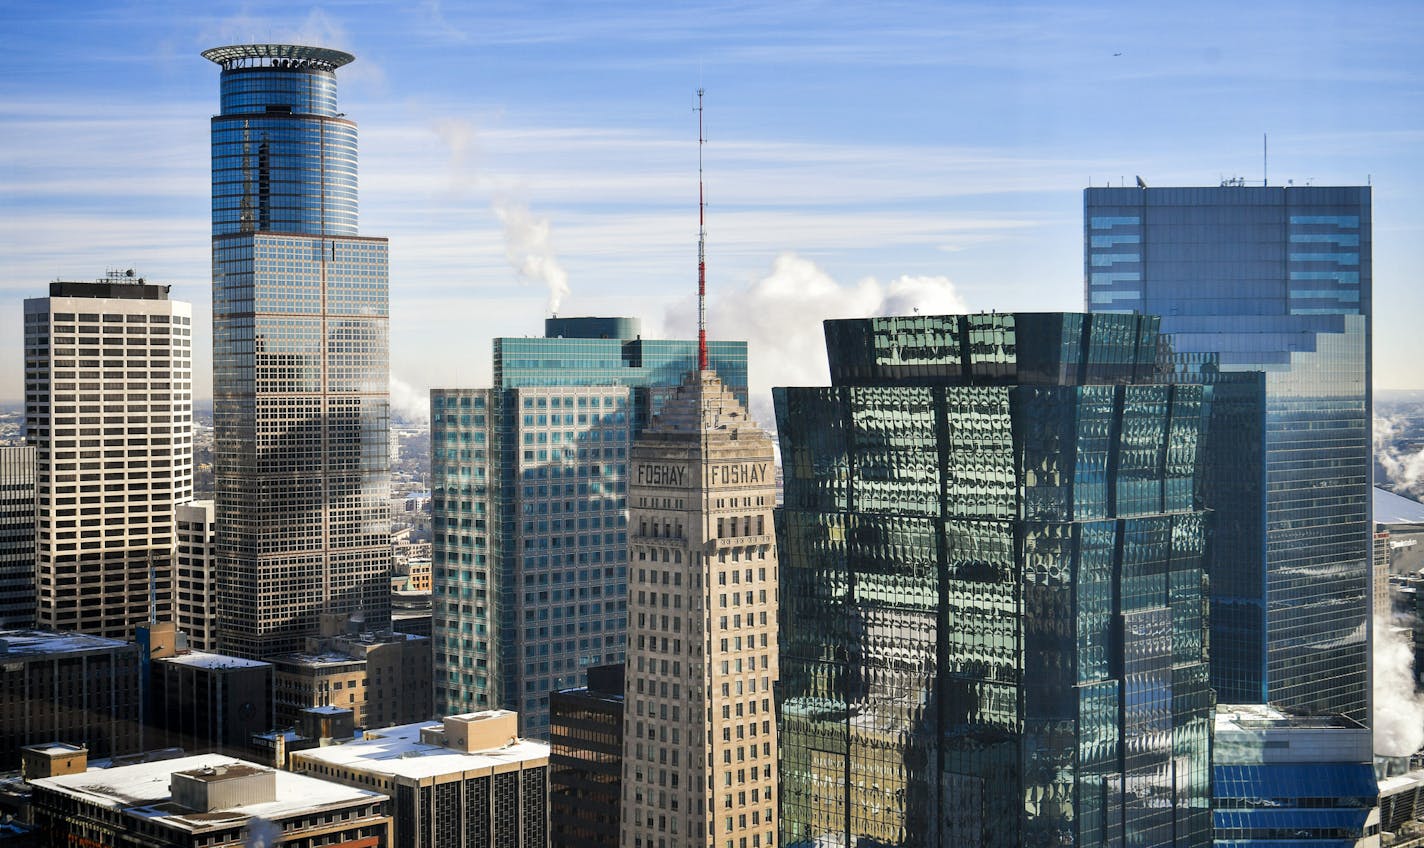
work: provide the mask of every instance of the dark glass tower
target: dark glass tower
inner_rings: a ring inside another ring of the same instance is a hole
[[[316,634],[321,612],[359,613],[370,626],[389,621],[388,294],[387,241],[357,236],[356,125],[337,110],[335,71],[355,57],[335,50],[291,45],[258,44],[215,48],[202,55],[221,66],[221,113],[212,119],[214,386],[215,466],[220,645],[226,653],[254,657],[296,650],[305,635]]]
[[[984,314],[827,321],[826,332],[833,387],[775,390],[785,486],[777,527],[781,557],[780,723],[783,845],[972,846],[1204,846],[1210,844],[1210,740],[1213,700],[1207,681],[1204,609],[1204,514],[1196,500],[1204,389],[1159,382],[1157,319],[1132,315]]]
[[[1090,311],[1156,314],[1173,341],[1178,378],[1213,384],[1213,465],[1206,478],[1206,500],[1217,522],[1211,562],[1212,680],[1222,703],[1272,703],[1297,711],[1344,714],[1364,723],[1369,721],[1371,390],[1370,378],[1371,198],[1369,187],[1278,187],[1227,185],[1214,188],[1091,188],[1084,191],[1085,298]],[[1265,457],[1249,455],[1259,434]]]

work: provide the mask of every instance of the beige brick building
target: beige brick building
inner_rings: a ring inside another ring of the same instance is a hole
[[[774,535],[775,469],[772,443],[713,372],[688,375],[629,453],[629,612],[625,716],[621,844],[627,848],[665,848],[700,845],[710,848],[762,848],[776,844],[777,750],[772,688],[777,676],[777,558]]]

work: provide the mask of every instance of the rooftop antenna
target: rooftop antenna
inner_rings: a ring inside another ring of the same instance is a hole
[[[704,91],[700,86],[697,91],[698,135],[699,229],[698,256],[698,365],[699,373],[708,369],[706,340],[705,273],[705,203],[703,187],[703,166],[702,149],[705,142],[703,130],[703,107],[702,102]]]
[[[1268,139],[1267,134],[1263,133],[1263,186],[1268,186]]]

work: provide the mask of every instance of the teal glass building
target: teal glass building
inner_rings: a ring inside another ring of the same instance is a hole
[[[517,710],[524,736],[548,738],[550,692],[586,685],[587,667],[624,662],[627,620],[627,471],[629,446],[664,400],[697,364],[697,341],[642,339],[639,322],[632,318],[548,318],[543,337],[494,339],[494,389],[438,389],[431,392],[432,433],[433,625],[437,710],[450,714],[497,707]],[[744,404],[747,396],[745,341],[708,341],[709,363]]]
[[[826,321],[832,387],[775,390],[785,498],[777,522],[781,567],[781,678],[777,689],[782,779],[781,843],[788,846],[1206,846],[1212,842],[1210,740],[1213,700],[1207,679],[1204,572],[1205,514],[1197,500],[1203,416],[1203,387],[1163,383],[1157,374],[1158,321],[1143,316],[1017,313]]]
[[[202,55],[222,67],[220,111],[211,121],[212,149],[214,448],[218,592],[218,643],[225,653],[257,658],[297,650],[306,635],[317,635],[321,613],[360,614],[368,627],[382,627],[390,621],[388,275],[387,241],[357,235],[357,125],[338,110],[336,71],[355,58],[341,51],[293,45],[253,44],[213,48]]]
[[[1345,715],[1369,723],[1371,392],[1371,189],[1367,187],[1224,186],[1199,188],[1088,188],[1084,195],[1085,299],[1090,312],[1159,314],[1163,333],[1171,335],[1176,379],[1205,383],[1212,401],[1211,455],[1203,493],[1216,521],[1211,561],[1212,682],[1222,703],[1271,703],[1296,712]]]

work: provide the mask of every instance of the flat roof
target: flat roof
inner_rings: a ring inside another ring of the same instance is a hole
[[[173,656],[154,660],[157,662],[211,669],[228,669],[270,667],[272,664],[268,662],[199,651],[190,651]]]
[[[79,633],[38,630],[0,630],[0,656],[14,658],[28,655],[37,657],[50,654],[119,649],[129,647],[131,643],[119,640]]]
[[[366,739],[293,753],[293,758],[375,774],[414,778],[422,778],[489,769],[498,766],[549,758],[550,744],[521,738],[500,748],[473,753],[467,753],[441,746],[421,743],[420,732],[423,728],[444,729],[440,722],[424,721],[366,732]],[[483,715],[476,713],[451,718],[466,718]]]
[[[386,795],[312,777],[276,770],[276,801],[237,806],[224,811],[204,812],[189,810],[172,802],[170,783],[173,773],[239,767],[254,770],[269,770],[262,766],[227,756],[208,754],[105,769],[91,769],[83,773],[34,780],[32,785],[59,792],[84,802],[144,819],[179,830],[190,832],[232,826],[234,822],[256,817],[275,820],[324,809],[387,799]]]
[[[1373,521],[1377,524],[1424,524],[1424,504],[1400,495],[1376,485],[1373,489]]]
[[[1308,729],[1322,729],[1337,728],[1363,730],[1363,726],[1351,719],[1341,715],[1299,715],[1287,712],[1269,704],[1218,704],[1215,721],[1217,733],[1227,730]]]

